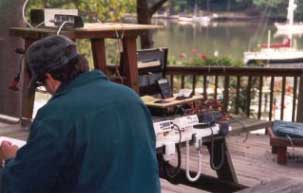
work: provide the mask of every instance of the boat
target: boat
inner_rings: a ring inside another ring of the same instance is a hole
[[[193,15],[192,17],[188,17],[180,16],[178,18],[178,22],[182,24],[183,23],[197,23],[203,25],[201,26],[206,26],[211,22],[212,18],[212,16],[198,16],[198,8],[197,3],[195,0],[195,5]]]
[[[287,22],[285,23],[275,23],[275,28],[276,26],[277,30],[276,34],[279,35],[298,35],[303,34],[303,23],[301,22],[295,23],[294,20],[294,15],[296,8],[297,10],[297,5],[295,1],[296,0],[289,0],[289,3],[287,11]]]
[[[279,64],[286,63],[294,63],[303,62],[303,52],[302,50],[298,50],[294,48],[278,48],[280,49],[274,48],[276,49],[270,48],[262,48],[260,51],[256,52],[245,52],[244,55],[244,63],[248,65],[259,64],[276,64],[281,63]]]
[[[269,30],[268,36],[268,40],[267,44],[262,44],[260,50],[256,51],[250,51],[244,52],[244,64],[248,65],[261,64],[265,65],[266,64],[277,64],[294,63],[303,62],[303,50],[297,49],[293,44],[292,36],[288,37],[285,38],[282,43],[277,43],[271,44],[270,40],[271,34]]]

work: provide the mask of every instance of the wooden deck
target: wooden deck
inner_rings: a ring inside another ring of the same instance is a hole
[[[245,142],[246,134],[242,134],[235,136],[229,136],[227,139],[228,146],[230,151],[234,166],[240,183],[241,184],[251,187],[256,185],[280,178],[287,177],[303,182],[303,149],[295,148],[294,149],[290,148],[289,153],[293,155],[289,160],[287,165],[283,166],[276,163],[276,156],[271,153],[271,149],[269,143],[269,137],[263,135],[249,134],[248,138]],[[161,179],[161,182],[163,193],[205,193],[205,191],[182,185],[173,185],[166,181]],[[26,139],[28,132],[17,125],[11,125],[0,123],[0,136],[2,135],[14,137],[21,139]],[[206,174],[215,176],[215,172],[209,168],[209,157],[205,146],[203,150],[203,173]],[[194,169],[197,165],[197,159],[195,156],[192,160],[191,167]],[[194,154],[195,150],[193,149],[191,153]]]

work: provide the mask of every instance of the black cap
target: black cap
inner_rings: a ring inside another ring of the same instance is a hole
[[[25,56],[26,58],[26,62],[31,73],[31,78],[32,76],[30,87],[31,89],[35,89],[38,85],[37,86],[37,81],[41,80],[41,78],[45,76],[46,73],[63,67],[68,64],[71,60],[75,58],[79,55],[77,51],[75,42],[64,36],[53,35],[39,40],[35,42],[28,48]]]

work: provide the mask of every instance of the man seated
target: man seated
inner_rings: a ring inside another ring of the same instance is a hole
[[[150,114],[135,92],[127,87],[109,81],[103,73],[98,70],[88,71],[88,65],[86,59],[77,52],[74,42],[64,36],[51,36],[35,42],[29,48],[26,54],[26,60],[32,76],[31,89],[35,89],[38,86],[44,86],[48,92],[53,95],[46,105],[39,110],[30,129],[30,134],[26,145],[19,150],[7,141],[1,145],[1,160],[5,160],[5,165],[2,170],[1,191],[7,193],[160,193],[160,187],[155,146],[155,136]]]

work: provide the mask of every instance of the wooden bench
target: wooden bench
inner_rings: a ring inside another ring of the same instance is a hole
[[[268,128],[268,133],[270,137],[270,144],[272,147],[272,153],[276,153],[277,155],[277,162],[280,164],[284,165],[286,164],[288,159],[287,152],[287,147],[290,146],[299,147],[303,147],[303,139],[291,138],[291,141],[289,138],[277,136],[273,131],[271,127]]]
[[[236,192],[238,193],[303,193],[303,183],[292,179],[285,178],[282,178],[275,180],[262,184],[246,189]]]

